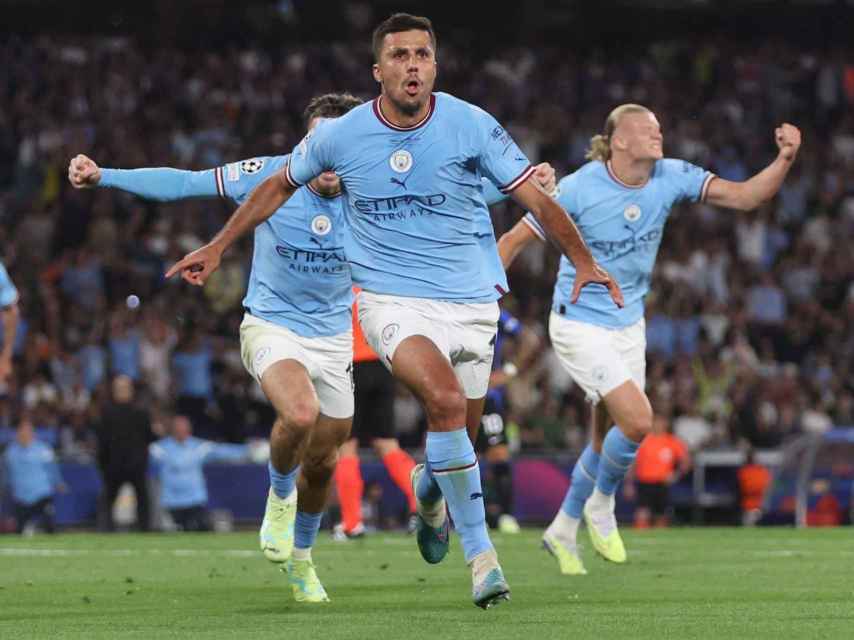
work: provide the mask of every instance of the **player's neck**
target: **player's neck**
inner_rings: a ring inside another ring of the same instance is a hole
[[[394,125],[401,128],[407,128],[418,124],[425,119],[430,109],[430,99],[425,101],[414,114],[407,113],[398,108],[391,99],[384,95],[380,95],[379,108],[384,118]]]
[[[636,187],[642,186],[648,181],[653,169],[655,162],[654,160],[633,160],[624,156],[619,155],[615,155],[608,162],[611,171],[618,181],[629,186]]]

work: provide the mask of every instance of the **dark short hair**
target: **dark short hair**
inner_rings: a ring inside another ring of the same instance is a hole
[[[303,114],[305,124],[307,127],[313,118],[335,118],[343,115],[355,107],[363,103],[363,100],[348,93],[330,93],[315,97],[310,101]]]
[[[412,30],[419,30],[426,31],[430,36],[434,51],[437,46],[437,41],[432,23],[428,18],[404,13],[395,13],[378,25],[373,33],[372,44],[373,53],[375,61],[379,60],[384,37],[389,34]]]

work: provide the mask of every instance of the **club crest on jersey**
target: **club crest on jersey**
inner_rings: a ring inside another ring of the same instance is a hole
[[[264,165],[264,159],[260,158],[254,158],[245,160],[240,163],[240,169],[243,174],[250,175],[257,173],[263,169]]]
[[[623,213],[626,220],[630,222],[634,222],[638,220],[641,216],[641,210],[639,206],[635,204],[631,204],[625,208]]]
[[[390,167],[397,173],[406,173],[411,169],[413,162],[412,155],[406,149],[401,149],[394,152],[391,156],[389,160]]]
[[[311,224],[311,229],[314,234],[321,236],[327,235],[331,231],[332,227],[330,218],[325,215],[321,214],[313,217]]]

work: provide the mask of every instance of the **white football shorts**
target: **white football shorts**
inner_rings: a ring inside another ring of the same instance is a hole
[[[479,303],[464,303],[378,294],[361,291],[358,298],[359,321],[367,341],[387,368],[391,371],[394,353],[403,340],[414,335],[421,335],[430,339],[450,362],[467,398],[478,399],[486,396],[492,365],[497,325],[500,312],[497,302]]]
[[[550,316],[549,331],[552,345],[561,363],[576,383],[585,391],[588,401],[595,403],[628,380],[634,380],[642,391],[645,387],[646,361],[645,356],[646,345],[645,322],[643,318],[634,324],[620,329],[611,329],[584,322],[570,320],[552,311]]]
[[[354,411],[352,368],[352,357],[353,339],[351,330],[333,336],[309,338],[300,336],[286,328],[246,313],[240,328],[241,357],[245,368],[259,383],[267,369],[276,362],[288,359],[296,360],[305,367],[317,393],[321,413],[331,418],[351,418]]]

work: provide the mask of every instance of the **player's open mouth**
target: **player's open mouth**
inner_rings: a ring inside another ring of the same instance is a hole
[[[416,80],[409,80],[405,85],[405,90],[408,95],[413,96],[417,95],[420,89],[421,83]]]

